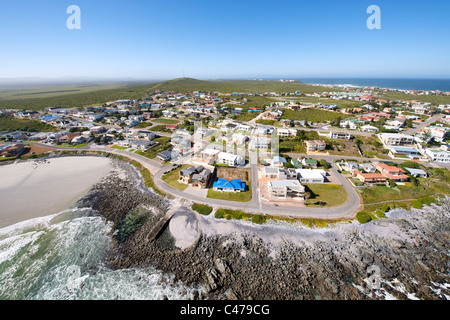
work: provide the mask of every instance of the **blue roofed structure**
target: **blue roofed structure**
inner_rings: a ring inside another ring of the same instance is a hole
[[[213,185],[213,189],[214,191],[227,192],[240,192],[245,191],[245,182],[242,182],[241,179],[229,179],[219,178],[218,181],[214,182]]]

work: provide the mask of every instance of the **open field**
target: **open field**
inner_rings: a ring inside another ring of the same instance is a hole
[[[50,125],[37,120],[22,119],[10,117],[11,116],[0,115],[0,131],[17,131],[40,132],[49,132],[57,130]]]
[[[343,117],[342,113],[323,110],[315,109],[309,109],[295,110],[285,109],[283,114],[282,119],[299,120],[303,120],[310,121],[314,123],[323,123],[329,121],[330,122]]]
[[[310,192],[311,196],[306,202],[309,208],[314,206],[322,207],[332,207],[339,206],[345,203],[348,199],[348,195],[346,191],[343,186],[339,185],[329,184],[304,184],[305,188],[305,192]]]

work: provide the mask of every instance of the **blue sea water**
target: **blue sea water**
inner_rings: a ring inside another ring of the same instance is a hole
[[[450,79],[430,79],[396,78],[294,78],[294,79],[305,83],[316,84],[331,84],[342,85],[346,84],[360,87],[371,86],[376,86],[381,88],[385,88],[405,90],[431,90],[450,91]]]

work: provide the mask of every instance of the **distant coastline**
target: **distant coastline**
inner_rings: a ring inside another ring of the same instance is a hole
[[[386,88],[398,90],[418,90],[433,91],[437,90],[446,92],[450,92],[450,79],[428,79],[396,78],[292,78],[293,80],[297,80],[307,84],[312,84],[345,85],[357,87],[367,87],[365,86],[373,87]]]

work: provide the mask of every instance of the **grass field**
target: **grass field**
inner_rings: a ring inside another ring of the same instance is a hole
[[[169,185],[179,190],[184,191],[188,186],[188,184],[180,183],[178,182],[179,178],[179,172],[184,169],[185,169],[193,166],[185,164],[180,167],[162,176],[162,180]]]
[[[410,183],[404,186],[398,186],[394,188],[390,188],[386,186],[376,186],[360,190],[364,205],[364,211],[370,212],[374,212],[382,206],[387,205],[393,207],[399,207],[410,208],[413,204],[415,200],[429,196],[433,197],[437,197],[444,194],[450,194],[450,171],[445,169],[435,168],[427,168],[428,176],[427,178],[417,178],[419,186],[414,186]]]
[[[22,119],[10,117],[11,116],[1,115],[0,118],[0,131],[17,131],[40,132],[49,132],[56,131],[56,129],[50,125],[37,120]]]
[[[181,121],[175,119],[159,118],[155,118],[157,119],[153,119],[150,121],[154,123],[171,124],[177,124]]]
[[[343,118],[342,113],[323,110],[315,109],[309,109],[295,110],[285,109],[283,114],[282,119],[298,120],[303,120],[310,121],[314,123],[323,123],[329,121],[333,121],[339,118]]]
[[[306,201],[308,207],[333,207],[342,205],[346,203],[348,199],[348,195],[346,191],[343,186],[339,185],[323,184],[304,184],[306,192],[310,192],[311,198]]]

